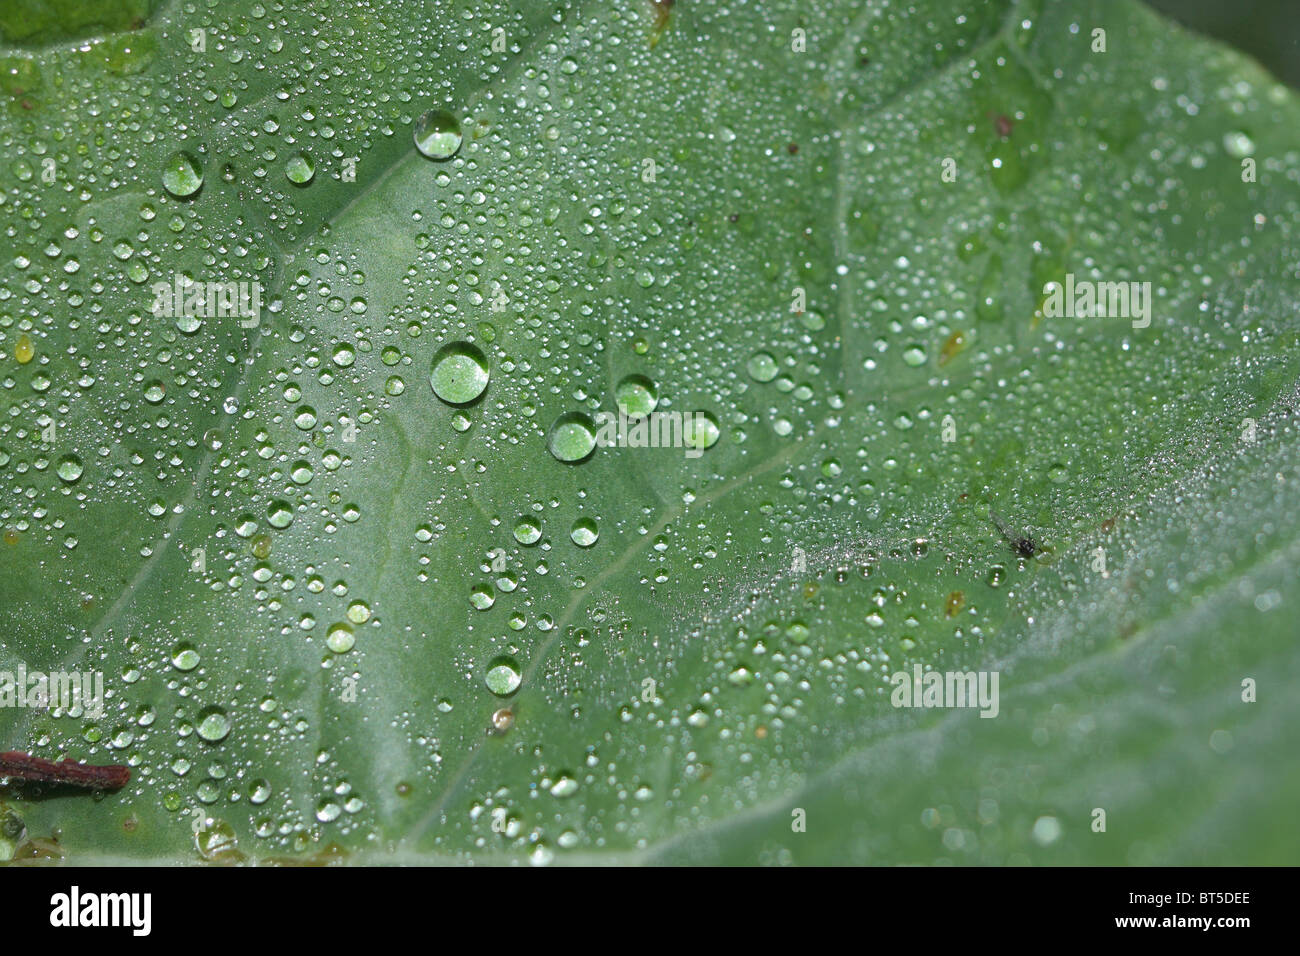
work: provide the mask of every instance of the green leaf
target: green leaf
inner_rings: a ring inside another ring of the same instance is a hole
[[[699,3],[299,3],[224,2],[53,16],[36,2],[3,19],[0,181],[9,208],[0,296],[0,670],[102,672],[109,697],[104,712],[0,709],[0,747],[133,768],[127,788],[101,796],[6,788],[6,855],[63,854],[69,861],[275,859],[677,862],[1269,863],[1295,860],[1296,829],[1277,827],[1300,794],[1291,730],[1300,717],[1294,632],[1300,540],[1296,402],[1300,111],[1294,97],[1248,61],[1123,2]],[[891,675],[915,668],[999,674],[998,711],[893,707]],[[260,283],[258,319],[154,315],[154,283]],[[1051,314],[1046,284],[1149,282],[1150,321]],[[618,406],[688,415],[685,447],[592,446],[594,424]]]

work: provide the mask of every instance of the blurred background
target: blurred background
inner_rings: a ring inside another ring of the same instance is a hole
[[[1201,34],[1219,39],[1256,59],[1275,76],[1293,88],[1300,89],[1300,0],[1147,0],[1148,4],[1166,16]]]

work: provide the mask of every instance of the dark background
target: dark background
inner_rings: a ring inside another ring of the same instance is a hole
[[[1300,0],[1147,0],[1149,6],[1198,33],[1218,39],[1255,58],[1276,77],[1293,88],[1300,89]]]

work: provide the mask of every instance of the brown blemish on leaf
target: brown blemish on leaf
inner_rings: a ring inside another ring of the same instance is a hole
[[[954,590],[948,596],[945,605],[945,616],[950,619],[957,614],[964,605],[964,592]]]
[[[994,128],[1000,138],[1005,140],[1009,138],[1014,128],[1015,122],[1003,113],[994,114],[990,112],[987,115],[993,123]]]
[[[965,348],[967,343],[967,337],[965,333],[959,330],[952,333],[946,341],[941,350],[939,361],[939,366],[944,366]]]
[[[654,10],[654,22],[650,39],[650,49],[654,48],[669,25],[671,17],[671,12],[676,0],[651,0],[651,4]]]

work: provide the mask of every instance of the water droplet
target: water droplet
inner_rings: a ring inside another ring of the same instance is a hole
[[[430,382],[434,392],[442,401],[455,405],[463,405],[475,401],[486,389],[490,375],[490,364],[482,351],[469,342],[453,342],[442,347],[434,356],[431,367]]]
[[[417,120],[413,133],[415,145],[422,155],[435,160],[445,160],[450,158],[459,150],[463,139],[460,122],[457,117],[447,110],[437,109],[428,111]]]
[[[562,774],[550,788],[550,792],[553,796],[561,798],[572,796],[578,791],[579,785],[576,779],[566,774]]]
[[[83,465],[80,459],[74,455],[69,455],[62,458],[59,463],[57,469],[58,476],[65,482],[70,483],[74,483],[79,480],[83,472]]]
[[[346,623],[340,622],[331,626],[327,633],[326,643],[330,650],[341,655],[351,650],[355,645],[355,636],[352,627]]]
[[[511,657],[496,657],[489,665],[485,679],[486,685],[490,691],[498,696],[504,697],[513,694],[521,684],[521,675],[517,664]]]
[[[285,173],[289,181],[297,185],[308,185],[314,177],[315,167],[309,155],[305,153],[299,153],[289,159],[286,165]]]
[[[580,518],[572,527],[570,536],[574,543],[581,547],[590,547],[596,543],[599,533],[597,523],[589,518]]]
[[[264,561],[272,553],[273,543],[270,535],[265,534],[261,534],[254,537],[251,543],[250,550],[254,557]]]
[[[569,412],[559,417],[551,427],[548,437],[549,450],[556,459],[563,462],[574,463],[584,460],[590,455],[596,446],[596,431],[595,424],[589,416],[579,412]]]
[[[190,644],[183,643],[176,646],[173,652],[172,663],[177,670],[184,672],[191,671],[197,667],[201,659],[199,652]]]
[[[198,159],[189,152],[177,151],[172,154],[164,164],[162,172],[162,182],[168,193],[178,198],[187,198],[198,192],[203,182],[204,173],[202,165]]]
[[[778,373],[778,368],[776,360],[770,353],[761,351],[754,354],[747,363],[747,370],[750,376],[756,381],[762,383],[770,382]]]
[[[1255,143],[1247,134],[1241,131],[1232,131],[1224,135],[1224,146],[1229,155],[1238,159],[1252,156],[1255,151]]]
[[[35,350],[32,341],[28,335],[24,333],[17,340],[14,347],[14,356],[19,364],[27,364],[32,360],[35,354]]]
[[[513,531],[515,539],[521,544],[530,545],[539,540],[541,536],[541,531],[538,522],[529,517],[521,517],[517,523]]]
[[[288,527],[293,519],[292,508],[288,502],[281,499],[277,499],[272,501],[268,507],[268,522],[273,528],[282,529]]]
[[[720,431],[717,421],[711,414],[701,411],[696,411],[693,415],[687,416],[683,426],[683,437],[686,447],[704,449],[711,448],[718,440],[720,436]]]
[[[214,743],[221,741],[229,734],[232,726],[230,718],[223,709],[214,706],[207,708],[200,713],[197,731],[199,735],[203,740]]]
[[[623,413],[630,417],[643,417],[651,413],[657,405],[657,389],[653,382],[645,376],[635,374],[624,377],[617,385],[615,391],[616,402]]]

